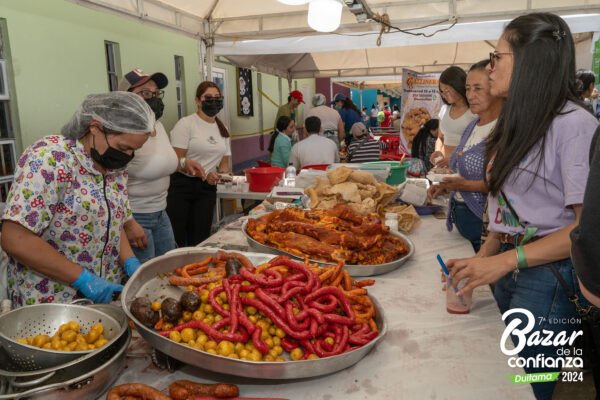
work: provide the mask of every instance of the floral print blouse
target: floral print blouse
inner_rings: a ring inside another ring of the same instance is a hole
[[[104,176],[96,168],[80,141],[56,135],[44,137],[33,144],[20,157],[15,174],[15,179],[10,190],[2,219],[16,222],[39,236],[68,259],[108,281],[119,282],[124,278],[124,272],[118,261],[121,231],[125,221],[131,216],[126,189],[127,175],[124,169],[110,171]],[[77,297],[76,290],[64,282],[55,281],[27,267],[10,257],[8,269],[8,288],[13,307],[52,302],[69,302]]]

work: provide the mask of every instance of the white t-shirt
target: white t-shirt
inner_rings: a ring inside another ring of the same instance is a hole
[[[157,121],[155,126],[156,136],[149,138],[140,149],[136,150],[132,161],[127,166],[129,177],[127,184],[131,209],[135,213],[151,213],[165,210],[167,204],[166,200],[170,181],[170,176],[177,168],[178,161],[176,153],[172,147],[164,127],[161,122]]]
[[[480,143],[486,139],[489,135],[495,126],[497,121],[497,119],[481,126],[476,125],[473,130],[470,136],[465,144],[463,151],[465,151],[474,146]]]
[[[338,111],[330,107],[323,105],[312,108],[307,114],[306,118],[313,116],[318,117],[321,121],[321,131],[331,130],[336,132],[338,129],[338,124],[341,119],[340,115]]]
[[[225,138],[221,136],[219,129],[216,123],[209,123],[203,120],[195,113],[179,120],[176,124],[171,132],[171,142],[173,147],[187,149],[186,158],[194,160],[200,163],[204,169],[206,173],[214,172],[224,156],[231,156],[230,138]]]
[[[297,170],[298,169],[306,165],[325,164],[331,164],[339,162],[339,154],[335,142],[323,136],[316,134],[310,134],[309,137],[299,142],[293,146],[290,155],[289,162],[294,164]]]
[[[450,116],[450,107],[444,107],[440,113],[440,129],[444,137],[444,145],[455,147],[459,144],[461,136],[466,128],[477,116],[470,111],[470,108],[458,118],[454,119]]]

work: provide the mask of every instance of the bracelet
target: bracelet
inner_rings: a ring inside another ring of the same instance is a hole
[[[183,157],[179,159],[179,166],[181,170],[185,169],[186,163],[186,159],[187,158]]]
[[[528,268],[527,260],[526,259],[523,246],[520,245],[516,247],[517,265],[517,269],[521,270],[524,269]]]

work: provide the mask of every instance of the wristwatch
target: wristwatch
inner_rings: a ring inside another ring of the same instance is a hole
[[[183,157],[179,159],[179,166],[181,170],[184,170],[186,166],[186,159],[187,158]]]

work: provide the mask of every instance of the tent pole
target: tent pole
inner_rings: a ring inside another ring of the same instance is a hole
[[[205,46],[203,40],[204,39],[198,39],[198,70],[201,82],[206,80],[204,57],[205,53],[206,55]]]
[[[257,80],[258,94],[259,92],[258,99],[258,119],[260,135],[260,141],[259,143],[261,151],[264,151],[265,146],[264,145],[264,139],[263,135],[264,125],[263,104],[262,97],[263,97],[261,93],[263,92],[262,87],[262,74],[259,72],[257,72]]]
[[[281,77],[278,77],[278,103],[280,107],[283,103],[282,102],[282,81]]]
[[[212,26],[210,20],[204,20],[203,27],[205,39],[204,42],[206,51],[204,60],[206,65],[206,71],[205,80],[212,80],[212,70],[214,59],[214,34],[212,30]]]

